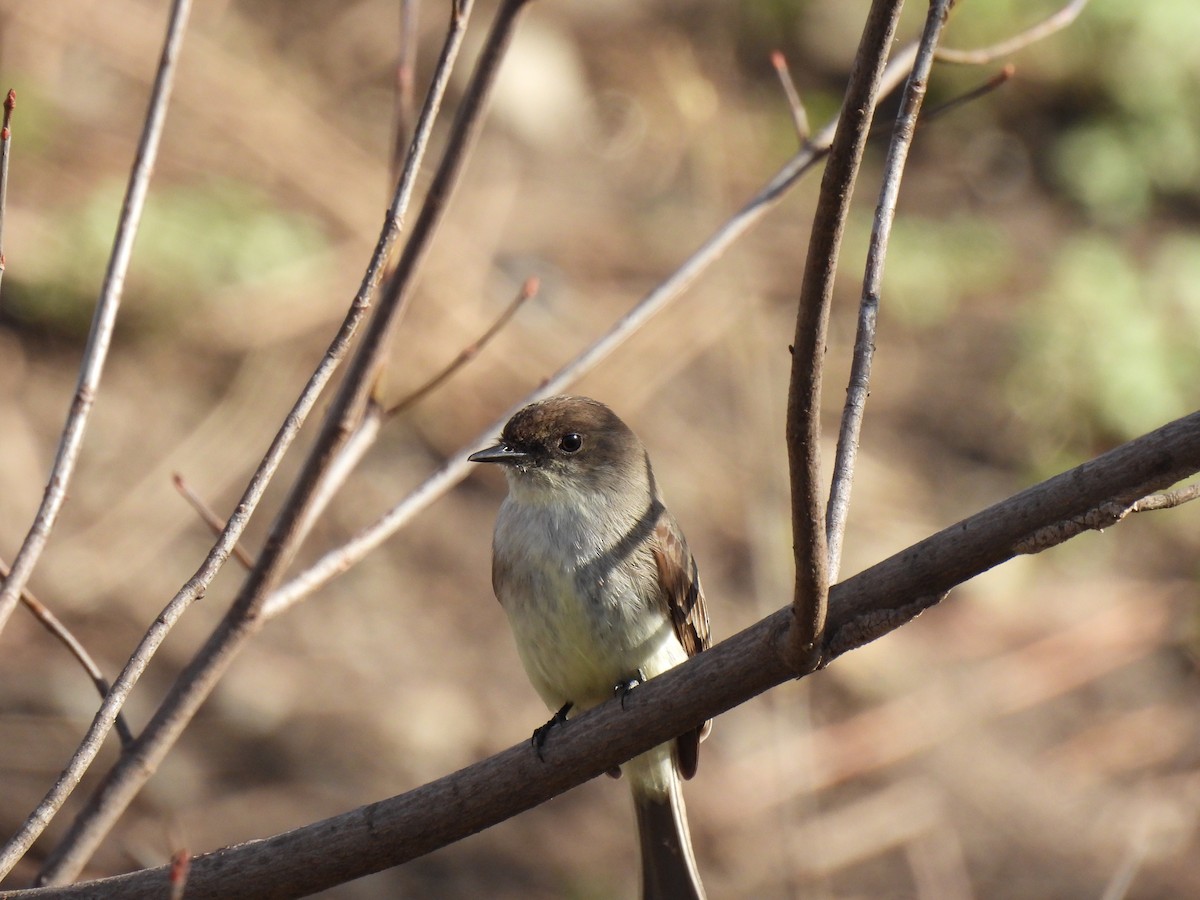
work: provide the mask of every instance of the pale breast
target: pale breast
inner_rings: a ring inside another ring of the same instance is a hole
[[[649,678],[680,662],[684,655],[655,591],[657,584],[649,554],[627,551],[630,524],[618,523],[586,503],[574,504],[576,513],[565,513],[563,505],[508,502],[502,505],[496,527],[494,580],[498,596],[508,616],[527,675],[549,707],[556,709],[568,701],[583,709],[610,698],[616,684],[636,677],[639,669]]]

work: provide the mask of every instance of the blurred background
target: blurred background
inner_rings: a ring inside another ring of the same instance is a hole
[[[686,794],[701,868],[711,897],[1043,898],[1200,896],[1199,506],[1136,518],[980,577],[901,631],[721,717]],[[1200,7],[1189,0],[1094,0],[1073,27],[1017,55],[1010,84],[920,129],[906,175],[887,267],[874,376],[842,570],[847,576],[1021,488],[1196,408],[1200,378]],[[174,472],[226,516],[354,295],[388,203],[399,12],[386,0],[212,0],[197,5],[116,338],[67,507],[31,585],[114,676],[147,625],[201,561],[212,537],[171,486]],[[784,51],[816,128],[836,111],[867,3],[841,0],[533,3],[505,65],[485,133],[427,262],[383,392],[403,398],[477,337],[532,274],[543,289],[469,368],[393,423],[312,536],[301,565],[373,520],[664,279],[798,149],[770,53]],[[361,564],[266,629],[241,657],[95,859],[88,875],[110,874],[276,832],[407,790],[525,739],[547,715],[524,677],[489,582],[490,530],[504,488],[499,473],[479,471]],[[144,0],[0,1],[0,87],[18,91],[0,296],[0,557],[11,560],[34,514],[68,404],[160,46],[167,3]],[[700,562],[718,640],[788,603],[791,575],[783,417],[794,311],[819,173],[808,179],[677,302],[576,388],[614,406],[648,444],[667,497]],[[624,898],[636,892],[635,836],[625,785],[601,778],[502,825],[403,867],[327,892],[330,897]],[[10,834],[59,773],[98,703],[81,670],[23,609],[0,636],[0,832]],[[830,328],[826,433],[835,435],[883,144],[873,145],[860,183]],[[242,577],[233,562],[170,636],[125,711],[137,729],[220,615]],[[997,42],[1050,14],[1052,1],[960,3],[945,43],[962,49]],[[7,885],[23,885],[116,753],[111,741],[91,776]],[[1000,66],[935,68],[928,104],[938,105],[990,78]],[[423,87],[445,27],[445,3],[422,4],[418,82]],[[254,552],[300,454],[294,453],[244,543]],[[477,46],[495,4],[479,0],[466,56]],[[900,34],[915,37],[925,9],[913,3]]]

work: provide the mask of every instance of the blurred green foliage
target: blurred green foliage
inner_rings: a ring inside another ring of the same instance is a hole
[[[203,187],[163,187],[150,191],[127,282],[122,323],[126,335],[162,322],[174,323],[206,295],[229,286],[261,278],[282,267],[299,262],[320,251],[326,244],[317,223],[303,216],[284,213],[259,191],[242,184],[214,180]],[[4,314],[46,332],[77,336],[87,332],[110,250],[125,185],[115,181],[104,185],[82,204],[66,206],[49,214],[48,233],[54,237],[40,248],[39,257],[21,270],[29,276],[5,281]]]
[[[889,240],[884,276],[884,290],[889,311],[911,328],[935,327],[957,311],[960,300],[973,292],[988,291],[1003,279],[1012,264],[1013,250],[1003,229],[985,218],[964,213],[947,219],[936,219],[909,213],[896,216]],[[853,213],[847,228],[844,247],[846,260],[865,260],[870,238],[871,220],[867,213],[860,210]]]
[[[1099,446],[1136,436],[1196,408],[1200,365],[1200,235],[1167,235],[1142,263],[1134,259],[1112,240],[1101,235],[1074,239],[1060,249],[1045,289],[1025,307],[1023,337],[1009,390],[1012,405],[1030,425],[1037,444],[1032,455],[1053,469],[1064,460],[1054,458],[1067,449]]]
[[[1007,396],[1027,435],[1027,459],[1047,472],[1200,408],[1200,110],[1200,4],[1192,0],[1160,0],[1146,5],[1119,0],[1092,0],[1073,27],[1017,55],[1017,86],[970,110],[992,107],[1025,144],[1052,212],[1071,222],[1071,236],[1053,229],[1039,259],[1010,258],[1008,271],[1035,278],[1033,289],[1021,286]],[[918,220],[901,209],[887,263],[888,307],[907,318],[950,310],[955,295],[1005,284],[1005,244],[992,220],[994,208],[964,214],[949,224]],[[955,14],[946,43],[966,47],[986,45],[1053,12],[1055,4],[1000,0],[990,3],[963,3]]]
[[[1200,5],[1190,0],[1161,0],[1148,4],[1133,4],[1117,0],[1093,0],[1083,17],[1094,52],[1090,60],[1075,71],[1075,89],[1098,95],[1066,130],[1054,147],[1053,171],[1063,190],[1100,222],[1124,227],[1154,213],[1161,201],[1183,199],[1194,205],[1200,192],[1200,106],[1194,101],[1200,86]]]
[[[1161,0],[1148,4],[1093,0],[1081,19],[1076,51],[1088,51],[1061,87],[1060,108],[1072,109],[1072,119],[1055,138],[1050,150],[1050,178],[1092,231],[1055,249],[1044,289],[1026,304],[1011,385],[1013,402],[1040,447],[1030,447],[1032,457],[1052,466],[1055,448],[1073,455],[1137,435],[1200,407],[1200,235],[1196,228],[1196,211],[1200,209],[1200,106],[1194,101],[1200,88],[1200,5],[1191,0]],[[1072,98],[1088,100],[1072,108]]]

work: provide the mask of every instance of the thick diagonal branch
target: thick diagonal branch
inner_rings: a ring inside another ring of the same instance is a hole
[[[289,897],[315,892],[416,858],[527,810],[700,723],[794,677],[789,646],[793,614],[789,605],[629,694],[624,703],[615,701],[588,711],[557,729],[544,748],[543,764],[525,740],[504,752],[404,794],[282,834],[197,856],[190,867],[187,894],[190,900]],[[958,585],[1019,554],[1030,538],[1059,522],[1088,520],[1092,510],[1134,501],[1200,471],[1200,413],[1192,414],[998,503],[831,587],[822,664],[910,621]],[[0,900],[118,896],[125,900],[164,897],[169,870],[162,867],[59,889],[0,893]]]

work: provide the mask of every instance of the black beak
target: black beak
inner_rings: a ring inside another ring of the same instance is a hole
[[[527,462],[530,458],[530,454],[514,449],[503,443],[499,443],[493,446],[479,451],[469,456],[468,461],[487,463],[497,463],[509,465],[515,465]]]

